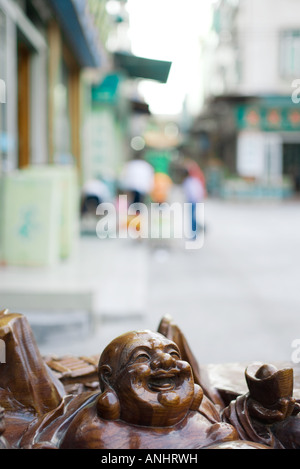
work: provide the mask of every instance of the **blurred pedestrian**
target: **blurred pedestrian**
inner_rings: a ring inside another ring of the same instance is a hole
[[[104,182],[99,179],[95,178],[87,181],[83,186],[81,193],[81,216],[88,215],[96,215],[96,210],[99,204],[105,202],[109,202],[111,199],[111,194],[107,186]]]
[[[123,169],[120,182],[122,190],[129,194],[131,199],[129,204],[136,203],[145,203],[146,198],[151,192],[153,188],[154,178],[154,170],[152,166],[147,162],[143,158],[143,153],[137,152],[132,160],[126,163]]]
[[[207,194],[206,183],[206,179],[204,173],[196,161],[189,159],[187,159],[185,163],[185,167],[187,171],[189,176],[198,179],[200,182],[204,191],[204,198]]]
[[[154,185],[151,194],[152,201],[155,203],[163,204],[163,203],[167,202],[172,185],[172,180],[168,174],[158,172],[158,173],[155,174],[154,179]]]
[[[204,175],[202,179],[201,172],[198,172],[196,167],[192,166],[192,168],[186,170],[185,178],[183,182],[183,189],[186,201],[188,203],[191,205],[191,227],[192,235],[195,237],[199,229],[204,229],[204,227],[200,225],[200,220],[197,219],[197,204],[203,203],[206,195]]]

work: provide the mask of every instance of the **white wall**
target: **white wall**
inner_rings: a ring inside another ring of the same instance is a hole
[[[238,25],[239,39],[243,61],[242,74],[241,91],[245,93],[291,93],[291,81],[288,79],[283,80],[280,76],[279,70],[280,64],[280,43],[279,39],[280,31],[292,29],[300,29],[300,2],[297,0],[241,0],[241,6],[238,18]]]
[[[274,93],[291,94],[291,86],[293,79],[300,78],[300,76],[286,79],[280,78],[280,32],[284,30],[300,30],[300,0],[241,0],[235,23],[237,34],[237,47],[234,43],[234,34],[232,40],[225,43],[220,42],[213,32],[207,39],[202,56],[204,81],[205,85],[205,96],[212,94],[234,93],[247,94]],[[240,62],[241,73],[238,77],[236,65]]]

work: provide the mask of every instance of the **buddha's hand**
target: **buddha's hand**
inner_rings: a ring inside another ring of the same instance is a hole
[[[251,417],[260,421],[264,423],[270,424],[282,421],[300,411],[300,406],[294,398],[288,397],[290,398],[282,398],[277,401],[274,405],[266,407],[262,404],[250,398],[248,402],[248,407],[249,413]]]

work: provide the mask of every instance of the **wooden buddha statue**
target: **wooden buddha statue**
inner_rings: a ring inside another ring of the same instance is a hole
[[[194,449],[236,440],[239,436],[232,425],[222,422],[213,404],[208,404],[199,385],[195,384],[190,364],[182,360],[178,346],[161,334],[148,331],[136,331],[122,335],[111,342],[102,353],[99,363],[99,372],[100,392],[86,393],[72,399],[68,398],[56,409],[31,425],[21,443],[21,447],[43,448],[51,445],[56,448],[73,449],[181,449]]]

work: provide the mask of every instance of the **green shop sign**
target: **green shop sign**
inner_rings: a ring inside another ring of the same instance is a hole
[[[91,90],[92,94],[92,102],[95,104],[102,104],[106,103],[113,104],[117,104],[119,95],[118,90],[119,92],[119,85],[122,79],[121,75],[117,74],[107,74],[101,83],[96,85],[93,85]]]
[[[300,105],[296,105],[289,98],[289,103],[287,99],[285,100],[277,101],[261,102],[250,105],[237,106],[236,111],[236,118],[238,129],[255,129],[263,131],[300,131]]]

